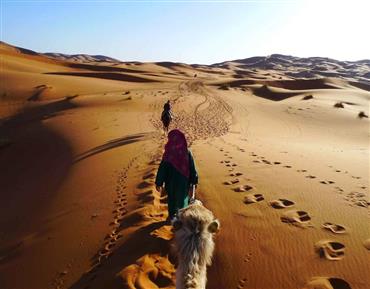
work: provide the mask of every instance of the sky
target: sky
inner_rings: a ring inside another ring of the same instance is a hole
[[[0,32],[1,40],[13,45],[41,52],[55,52],[71,54],[83,53],[105,55],[125,61],[169,61],[189,63],[209,64],[254,56],[262,56],[277,53],[302,57],[320,56],[343,60],[352,60],[370,59],[370,1],[353,0],[349,1],[332,0],[250,1],[237,0],[213,1],[172,0],[162,1],[78,0],[0,0],[1,10]]]

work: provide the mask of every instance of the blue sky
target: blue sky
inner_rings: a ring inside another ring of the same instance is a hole
[[[253,56],[280,53],[304,57],[311,56],[322,56],[345,60],[370,59],[369,22],[368,12],[370,8],[369,1],[333,1],[329,0],[315,1],[216,1],[120,1],[32,0],[1,0],[1,40],[15,45],[41,52],[48,52],[101,54],[127,61],[172,61],[207,64]]]

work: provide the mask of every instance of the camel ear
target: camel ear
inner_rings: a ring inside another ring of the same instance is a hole
[[[208,231],[211,233],[217,233],[219,231],[220,225],[219,221],[216,218],[213,222],[208,225]]]
[[[173,223],[173,227],[176,232],[178,230],[181,229],[182,225],[182,222],[176,218],[176,219]]]

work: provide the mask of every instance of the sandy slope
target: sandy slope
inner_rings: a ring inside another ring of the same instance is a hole
[[[366,289],[370,283],[369,170],[369,119],[356,116],[362,111],[369,115],[370,93],[342,80],[333,79],[285,82],[259,71],[242,82],[221,68],[192,68],[188,66],[161,64],[121,64],[108,69],[99,67],[72,67],[66,62],[37,60],[32,56],[7,51],[3,53],[2,90],[8,94],[1,99],[0,200],[0,286],[7,289],[85,288],[174,288],[175,261],[171,249],[171,228],[165,225],[167,198],[154,191],[153,182],[165,139],[160,127],[159,117],[164,100],[172,99],[175,118],[173,126],[186,131],[200,174],[199,197],[221,221],[222,229],[216,239],[214,262],[208,272],[208,288],[294,289],[299,288],[345,288],[345,281],[354,289]],[[45,85],[38,96],[29,101],[38,85]],[[344,108],[335,108],[334,104],[342,102]],[[309,100],[301,100],[306,95],[313,95]],[[87,77],[77,73],[92,73]]]

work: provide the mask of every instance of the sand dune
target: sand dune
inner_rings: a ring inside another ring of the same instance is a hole
[[[366,76],[367,61],[352,63],[320,58],[302,59],[278,55],[259,57],[208,66],[167,63],[110,62],[76,58],[71,62],[12,47],[3,43],[0,48],[3,65],[1,73],[0,102],[0,280],[1,288],[14,289],[68,288],[73,289],[174,288],[176,263],[171,242],[173,234],[171,226],[167,225],[166,195],[155,191],[154,180],[166,140],[161,128],[160,116],[164,101],[172,100],[174,117],[171,128],[179,128],[186,133],[199,171],[200,181],[197,195],[221,222],[222,228],[217,236],[213,264],[208,270],[208,288],[295,289],[299,288],[366,289],[370,283],[369,172],[369,118],[359,117],[360,111],[369,116],[370,95]],[[297,79],[291,75],[304,71],[303,66],[313,68],[312,79]],[[332,73],[339,70],[338,78],[321,77],[317,71]]]
[[[154,82],[156,81],[152,79],[148,79],[131,75],[119,73],[107,73],[109,72],[103,73],[94,73],[90,72],[86,73],[80,72],[50,72],[46,74],[61,75],[66,75],[82,77],[89,77],[107,79],[113,80],[117,80],[129,82]]]

